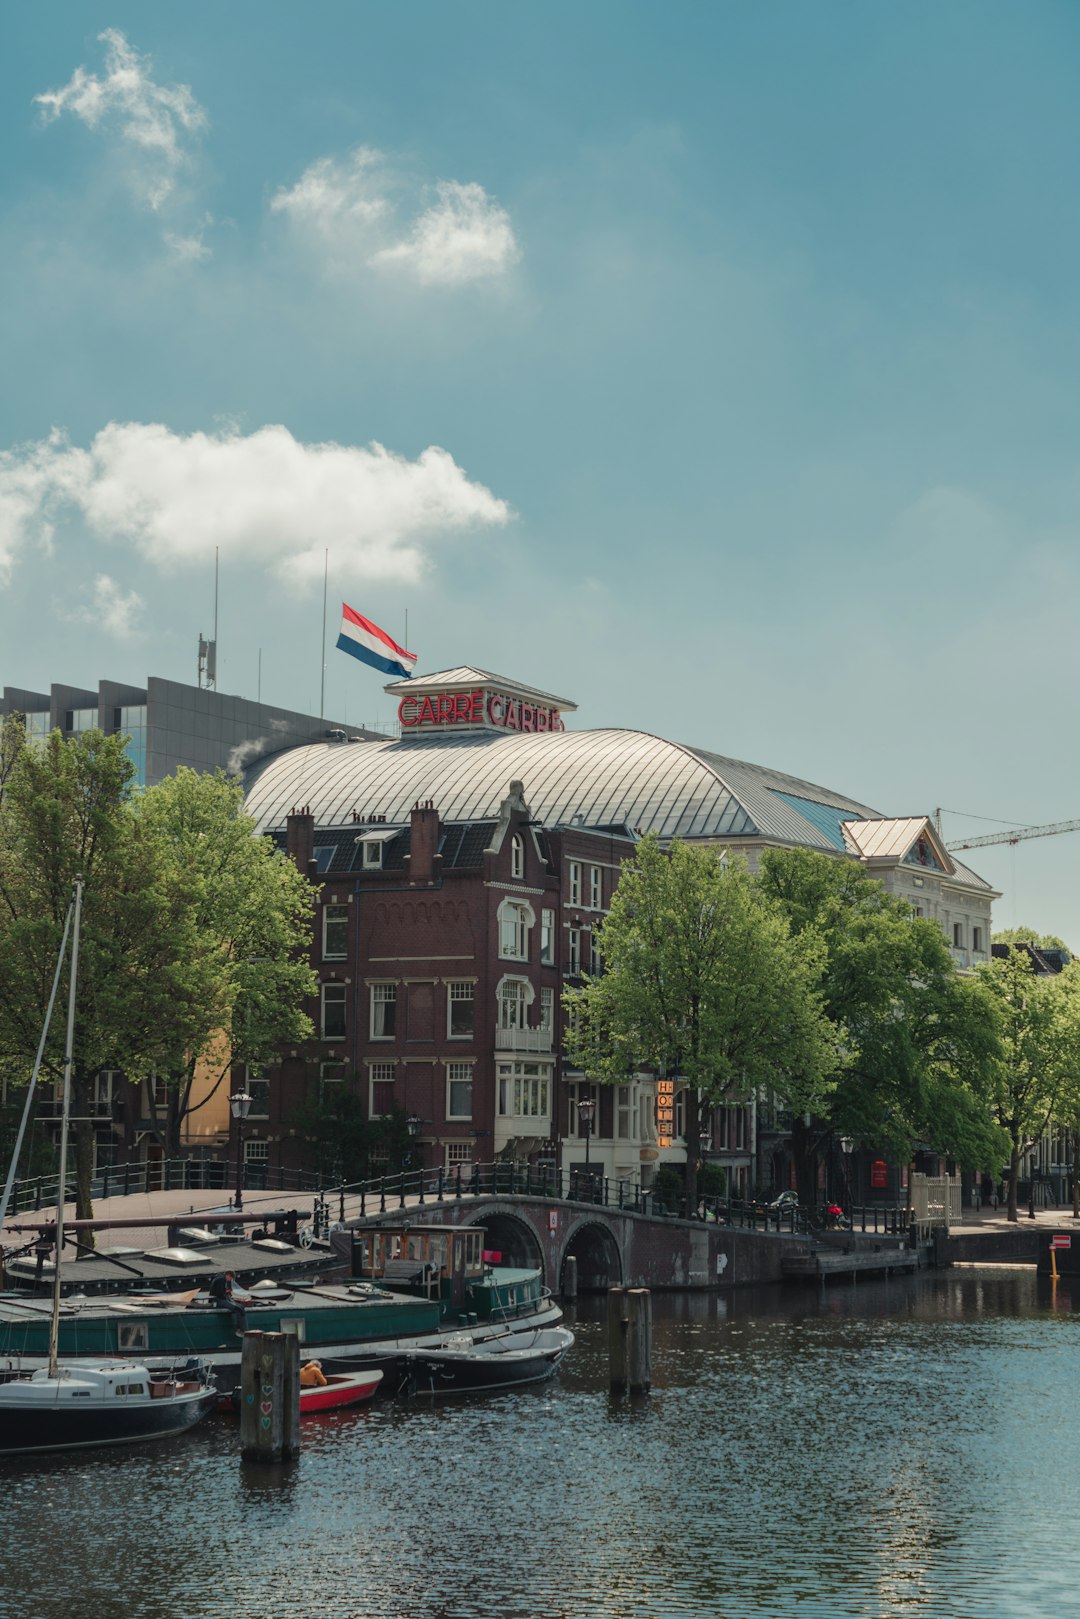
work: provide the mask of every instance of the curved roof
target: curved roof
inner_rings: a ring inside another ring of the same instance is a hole
[[[247,807],[262,832],[280,831],[293,807],[309,805],[318,827],[339,826],[370,817],[384,817],[387,823],[406,823],[415,802],[432,798],[444,822],[496,818],[511,780],[521,780],[531,813],[543,824],[624,825],[668,838],[763,837],[843,852],[842,821],[874,817],[876,812],[852,799],[779,772],[712,754],[633,730],[611,729],[529,734],[492,732],[301,746],[262,759],[247,772]]]

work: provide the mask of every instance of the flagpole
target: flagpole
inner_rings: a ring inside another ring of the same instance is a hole
[[[328,557],[328,548],[324,552],[324,593],[323,608],[321,654],[320,718],[325,718],[326,631],[327,605]]]

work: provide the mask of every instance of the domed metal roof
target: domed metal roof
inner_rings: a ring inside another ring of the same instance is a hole
[[[532,816],[547,825],[625,826],[665,838],[763,837],[840,852],[845,848],[840,826],[845,819],[872,817],[877,812],[847,797],[773,770],[717,756],[635,730],[607,729],[524,734],[493,731],[302,746],[262,759],[247,772],[247,807],[262,832],[281,830],[291,809],[310,805],[317,826],[330,827],[375,817],[403,825],[416,801],[432,799],[444,821],[472,821],[496,817],[511,780],[521,780]]]

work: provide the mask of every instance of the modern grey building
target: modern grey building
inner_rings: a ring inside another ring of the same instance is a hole
[[[54,683],[48,693],[4,686],[0,715],[23,714],[30,738],[43,738],[56,729],[69,736],[97,728],[108,734],[122,733],[130,738],[129,750],[140,785],[154,785],[183,765],[203,772],[221,768],[236,773],[262,757],[299,745],[353,737],[375,740],[376,733],[216,691],[152,676],[140,687],[104,680],[94,689]]]

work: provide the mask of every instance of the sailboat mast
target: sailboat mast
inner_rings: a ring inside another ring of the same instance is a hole
[[[82,877],[77,877],[74,886],[74,917],[69,985],[68,1012],[65,1047],[62,1111],[55,1236],[52,1311],[49,1346],[49,1378],[55,1378],[58,1373],[59,1322],[61,1289],[61,1260],[64,1238],[64,1216],[66,1197],[66,1170],[71,1098],[71,1073],[73,1061],[74,1028],[82,898],[84,885]]]

